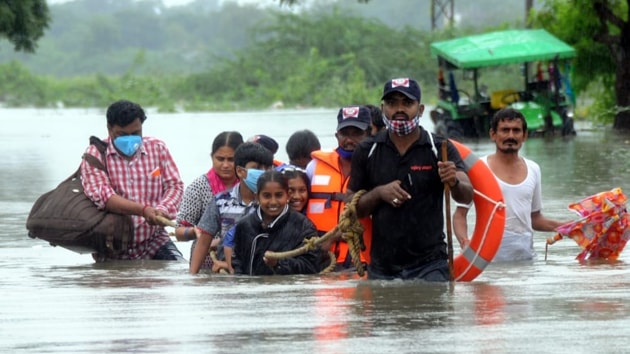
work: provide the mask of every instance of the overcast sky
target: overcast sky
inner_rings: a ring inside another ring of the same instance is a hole
[[[206,0],[209,1],[216,1],[220,3],[227,1],[235,1],[242,4],[245,3],[260,3],[266,5],[277,3],[278,0]],[[175,6],[184,5],[195,0],[161,0],[167,6]],[[47,4],[54,4],[63,3],[71,1],[77,1],[75,0],[47,0]],[[126,1],[132,1],[128,0]],[[136,1],[138,0],[133,0]]]
[[[183,5],[188,3],[192,1],[193,0],[162,0],[165,5],[168,6],[172,6]],[[49,4],[56,4],[68,2],[72,1],[76,1],[74,0],[47,0],[48,5]],[[221,1],[219,0],[214,0],[217,1]]]

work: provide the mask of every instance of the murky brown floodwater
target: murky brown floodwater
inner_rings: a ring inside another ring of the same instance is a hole
[[[27,237],[24,223],[33,201],[75,170],[90,135],[106,135],[104,112],[91,110],[0,110],[1,130],[0,191],[0,290],[0,348],[4,352],[165,352],[267,353],[290,352],[334,353],[421,352],[425,353],[470,352],[474,353],[537,352],[561,353],[568,352],[620,353],[629,351],[624,335],[630,325],[630,271],[628,250],[618,262],[579,264],[574,258],[580,251],[572,240],[563,240],[551,247],[548,260],[544,262],[544,240],[549,234],[536,234],[537,261],[506,265],[492,264],[471,283],[441,284],[369,281],[346,275],[272,277],[255,278],[209,275],[190,276],[186,264],[150,261],[95,264],[89,255],[80,255]],[[629,138],[606,131],[579,131],[576,139],[531,139],[522,152],[542,165],[545,215],[571,221],[576,217],[566,209],[568,204],[591,194],[618,187],[629,190],[628,173],[630,165]],[[336,110],[312,110],[306,111],[215,114],[149,114],[143,133],[163,138],[170,146],[186,183],[208,169],[211,140],[222,130],[240,130],[246,138],[259,132],[275,137],[283,146],[292,131],[308,128],[319,134],[323,146],[333,148]],[[494,150],[488,141],[467,143],[478,156]],[[189,244],[179,243],[178,247],[188,256]]]

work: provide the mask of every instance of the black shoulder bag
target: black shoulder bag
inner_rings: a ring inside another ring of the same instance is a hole
[[[59,246],[78,253],[96,253],[100,256],[111,257],[126,251],[133,238],[133,223],[130,215],[119,214],[97,209],[96,205],[85,195],[81,180],[80,166],[76,172],[62,182],[54,189],[40,196],[33,205],[26,222],[29,237],[41,239],[47,241],[53,246]],[[106,143],[96,137],[92,136],[89,141],[101,152],[102,160],[106,161],[105,157]],[[107,168],[96,158],[90,154],[84,153],[83,158],[94,167],[107,172]]]

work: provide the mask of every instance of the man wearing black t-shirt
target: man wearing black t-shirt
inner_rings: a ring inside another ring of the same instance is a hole
[[[443,231],[444,226],[443,203],[445,182],[450,186],[453,199],[460,203],[472,202],[473,190],[459,153],[453,144],[448,143],[448,162],[440,161],[439,147],[444,139],[425,130],[418,124],[425,106],[420,103],[421,94],[418,82],[407,78],[389,80],[385,85],[382,101],[383,120],[387,129],[378,133],[375,137],[366,139],[358,146],[353,155],[349,191],[368,190],[358,201],[357,210],[360,217],[372,214],[373,232],[371,251],[371,261],[368,268],[368,276],[372,279],[423,279],[429,281],[449,281],[449,276],[445,239]]]

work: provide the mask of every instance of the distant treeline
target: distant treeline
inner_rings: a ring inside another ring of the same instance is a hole
[[[374,18],[364,17],[340,7],[332,6],[324,10],[300,14],[291,12],[230,5],[219,10],[214,2],[199,1],[190,6],[199,10],[197,15],[188,8],[174,9],[162,7],[160,0],[136,3],[129,9],[129,3],[110,0],[85,0],[52,7],[54,25],[47,36],[55,36],[57,42],[43,41],[35,56],[0,60],[0,101],[7,106],[91,106],[102,107],[121,97],[137,101],[146,106],[155,106],[163,111],[184,110],[238,110],[264,108],[281,101],[284,106],[334,107],[357,103],[376,103],[384,82],[392,77],[411,76],[419,80],[424,87],[424,101],[430,102],[436,97],[437,63],[430,55],[429,46],[432,41],[478,30],[469,30],[433,32],[408,26],[391,26]],[[73,24],[73,19],[77,18],[77,8],[83,11],[97,11],[91,20]],[[500,73],[489,73],[497,84],[520,79]],[[199,38],[204,36],[213,37],[214,51],[209,51]],[[99,71],[89,67],[98,58],[107,58]],[[244,28],[239,31],[229,31],[235,24]],[[167,10],[169,20],[159,22]],[[377,6],[380,2],[375,0],[372,4],[354,6]],[[172,33],[186,33],[179,38]],[[214,23],[209,31],[207,21]]]

